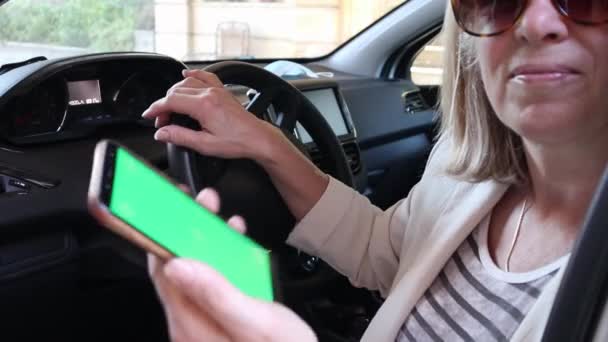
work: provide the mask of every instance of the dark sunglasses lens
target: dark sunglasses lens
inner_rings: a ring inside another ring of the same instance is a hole
[[[521,13],[525,4],[525,0],[511,0],[507,1],[503,0],[454,0],[452,2],[455,16],[462,29],[470,33],[481,35],[490,35],[502,32],[510,28],[515,22]]]
[[[556,0],[559,6],[561,11],[574,21],[589,24],[596,24],[608,22],[608,0]]]

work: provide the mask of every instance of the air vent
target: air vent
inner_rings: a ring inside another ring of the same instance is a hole
[[[358,145],[354,142],[350,142],[342,145],[347,160],[353,173],[359,172],[361,168],[361,162],[360,151]],[[327,165],[322,165],[326,162],[325,159],[325,155],[321,154],[319,150],[315,149],[309,152],[312,160],[315,165],[321,169],[325,169]]]
[[[426,103],[424,99],[419,91],[409,91],[402,94],[402,99],[404,106],[404,112],[407,114],[413,114],[417,112],[424,111],[430,109],[430,108]]]
[[[358,146],[355,142],[347,143],[342,145],[348,162],[350,166],[353,173],[357,173],[361,168],[361,163],[360,152]]]

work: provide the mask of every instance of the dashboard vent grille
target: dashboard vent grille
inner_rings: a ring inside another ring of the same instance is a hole
[[[412,114],[417,112],[427,110],[431,108],[426,104],[426,102],[419,91],[414,91],[412,92],[405,92],[402,96],[404,107],[404,112],[407,114]]]
[[[348,143],[344,143],[342,146],[344,150],[347,161],[349,164],[352,172],[355,173],[359,172],[361,169],[361,162],[360,151],[358,145],[354,142],[350,142]],[[321,154],[320,151],[315,148],[309,152],[312,160],[315,165],[321,169],[325,169],[327,165],[324,165],[325,161],[325,155]]]

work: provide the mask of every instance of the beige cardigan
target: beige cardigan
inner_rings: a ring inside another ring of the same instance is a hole
[[[424,292],[431,284],[455,251],[479,223],[492,209],[506,191],[507,186],[493,181],[471,183],[457,180],[441,173],[441,164],[446,148],[438,147],[432,153],[423,177],[406,198],[384,212],[370,203],[367,198],[334,179],[330,180],[328,187],[316,205],[298,224],[287,240],[288,243],[306,252],[320,257],[349,278],[353,285],[381,291],[386,300],[370,324],[363,337],[362,341],[393,341],[406,318]],[[564,268],[562,268],[546,287],[513,336],[512,341],[540,341]]]

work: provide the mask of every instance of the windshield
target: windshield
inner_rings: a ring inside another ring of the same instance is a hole
[[[325,55],[404,1],[400,0],[173,0],[11,0],[0,7],[0,64],[15,62],[38,56],[52,58],[87,53],[117,51],[141,51],[162,53],[184,61],[198,60],[280,58],[307,58]]]

